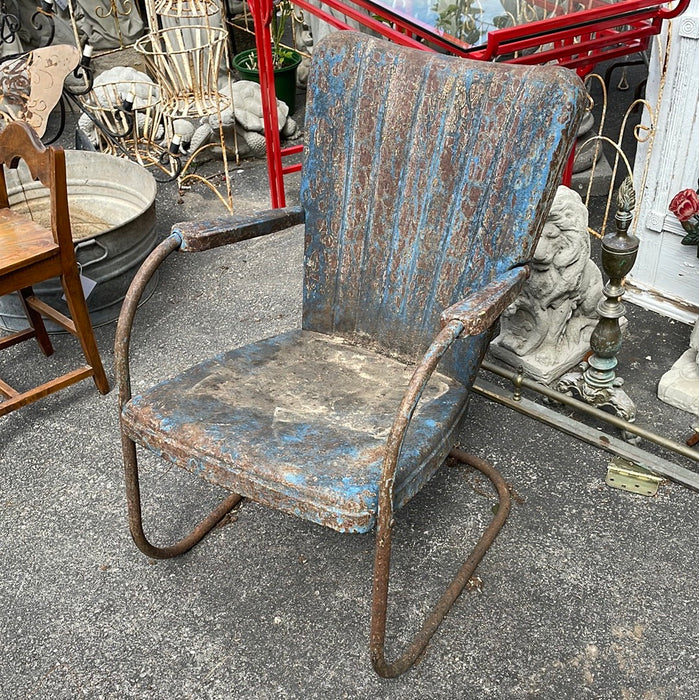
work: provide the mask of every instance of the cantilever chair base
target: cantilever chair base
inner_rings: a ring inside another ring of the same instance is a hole
[[[393,521],[377,529],[370,643],[370,656],[376,672],[383,677],[389,678],[401,675],[420,659],[433,635],[468,583],[476,569],[507,520],[511,506],[511,497],[506,483],[498,471],[486,462],[455,447],[448,456],[460,464],[470,466],[485,475],[496,489],[499,501],[493,518],[425,619],[421,627],[403,653],[395,661],[388,663],[385,658],[386,621],[388,608],[388,585],[390,573],[390,556]],[[144,532],[136,444],[122,433],[129,524],[131,534],[135,543],[144,554],[155,559],[165,559],[181,555],[199,543],[243,499],[240,494],[232,493],[197,524],[188,534],[173,545],[159,546],[152,544]]]

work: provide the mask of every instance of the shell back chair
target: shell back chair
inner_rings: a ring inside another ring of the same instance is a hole
[[[54,351],[41,316],[47,317],[78,338],[87,363],[65,374],[21,392],[0,380],[0,416],[91,376],[102,394],[109,392],[109,385],[100,359],[79,276],[70,226],[64,151],[59,148],[45,148],[31,127],[20,121],[8,124],[0,133],[0,166],[7,168],[16,168],[20,160],[24,161],[32,178],[39,181],[50,191],[50,225],[34,220],[26,214],[10,207],[4,169],[0,168],[0,296],[15,292],[19,293],[29,324],[29,328],[0,337],[0,350],[35,337],[43,353],[48,356]],[[71,318],[66,316],[35,296],[32,286],[54,277],[60,278]]]
[[[251,219],[229,217],[179,224],[143,265],[126,299],[117,329],[116,354],[130,529],[138,548],[153,558],[171,557],[192,548],[243,496],[345,533],[377,530],[370,649],[373,666],[381,676],[396,676],[410,667],[420,655],[507,517],[509,501],[505,482],[487,463],[453,448],[465,420],[469,392],[498,316],[516,296],[529,271],[527,267],[585,106],[584,89],[573,73],[557,68],[485,64],[409,49],[347,31],[333,34],[314,49],[306,115],[306,140],[300,206],[267,211]],[[136,396],[130,394],[128,350],[132,322],[142,289],[159,264],[173,251],[193,252],[273,233],[305,221],[303,328],[222,354]],[[384,645],[393,513],[427,483],[448,455],[479,468],[496,484],[501,503],[497,515],[406,651],[394,663],[385,660]],[[170,547],[151,545],[142,526],[136,443],[232,493],[188,535]]]

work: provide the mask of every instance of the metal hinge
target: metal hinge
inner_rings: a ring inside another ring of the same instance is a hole
[[[658,476],[646,469],[633,462],[617,456],[613,458],[608,467],[606,479],[606,484],[611,487],[626,490],[630,492],[646,496],[652,496],[656,495],[659,485],[664,479]]]

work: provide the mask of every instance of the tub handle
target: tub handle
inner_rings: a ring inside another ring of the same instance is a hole
[[[81,269],[84,270],[90,266],[104,260],[108,257],[109,253],[108,249],[96,239],[94,238],[78,242],[74,247],[76,258],[79,250],[94,246],[101,248],[103,252],[100,256],[86,262],[80,264]]]

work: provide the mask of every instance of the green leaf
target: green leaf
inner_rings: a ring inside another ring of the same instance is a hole
[[[688,233],[681,241],[682,245],[699,245],[699,230],[695,230]]]

